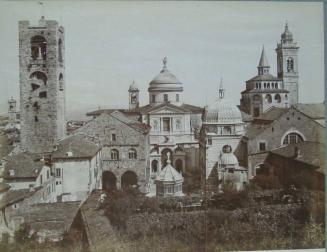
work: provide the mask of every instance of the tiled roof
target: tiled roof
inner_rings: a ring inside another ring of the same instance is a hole
[[[157,176],[155,180],[157,183],[157,181],[164,182],[179,182],[183,181],[183,177],[182,176],[175,168],[170,165],[170,163],[167,163],[167,164],[160,172]]]
[[[120,121],[128,125],[138,131],[145,133],[149,132],[150,128],[150,126],[145,124],[131,119],[127,117],[122,113],[119,111],[115,111],[110,114],[110,115]]]
[[[324,103],[315,103],[310,104],[298,104],[294,106],[295,108],[304,114],[313,119],[324,119],[325,117],[325,107]]]
[[[52,231],[59,232],[63,234],[66,231],[68,231],[79,209],[80,202],[59,202],[55,203],[45,203],[35,204],[31,206],[25,216],[25,221],[29,226],[31,230],[36,231]]]
[[[34,188],[34,190],[32,191],[28,189],[10,190],[4,193],[3,197],[0,201],[0,210],[1,210],[13,204],[31,196],[38,190],[41,188],[39,186],[38,188]]]
[[[264,125],[260,124],[260,125],[252,123],[246,127],[246,130],[245,137],[247,137],[248,139],[252,139],[256,137],[261,133],[267,128],[270,126],[268,125]]]
[[[55,159],[65,159],[86,158],[88,159],[94,157],[101,147],[97,145],[90,140],[86,137],[82,135],[73,135],[75,136],[70,136],[58,142],[57,150],[53,152],[52,157]]]
[[[25,152],[14,155],[6,157],[6,161],[3,175],[4,179],[8,180],[12,179],[33,178],[37,178],[42,168],[45,164],[45,162],[41,161],[42,157],[42,155],[38,154],[32,154],[28,152]],[[12,175],[10,175],[10,170],[14,170],[13,171]]]
[[[262,75],[258,75],[252,78],[245,82],[258,81],[280,81],[280,79],[270,74],[264,74]]]
[[[242,121],[245,122],[251,122],[253,119],[252,115],[249,114],[241,110],[240,110],[242,118]]]
[[[324,166],[325,162],[324,153],[324,144],[313,142],[303,142],[296,144],[292,144],[275,149],[271,151],[271,153],[287,158],[291,158],[298,161],[320,168],[319,171],[324,173]],[[295,157],[295,147],[297,147],[300,152],[299,156]]]
[[[255,118],[254,121],[262,121],[260,120],[269,121],[273,121],[277,119],[284,114],[289,111],[289,108],[285,108],[271,107],[270,109],[258,117]]]
[[[253,89],[249,90],[245,90],[241,92],[241,94],[248,93],[289,93],[289,91],[285,89]]]
[[[119,111],[127,115],[135,115],[139,114],[139,113],[138,109],[131,110],[127,109],[121,109],[117,108],[119,109],[101,109],[90,112],[89,112],[85,115],[90,116],[97,116],[103,113],[110,114],[115,111]]]

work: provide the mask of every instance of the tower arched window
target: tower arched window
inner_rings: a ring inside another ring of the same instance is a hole
[[[130,149],[128,153],[129,159],[137,159],[137,151],[134,149]]]
[[[112,160],[118,160],[119,158],[119,151],[115,149],[112,149],[110,155]]]
[[[288,96],[289,95],[285,94],[285,100],[288,100]]]
[[[290,58],[287,59],[287,72],[293,72],[294,70],[294,59],[290,57]]]
[[[284,137],[283,141],[283,145],[293,144],[297,143],[302,142],[304,141],[303,137],[299,134],[295,132],[293,132],[288,134]]]
[[[64,74],[60,73],[59,78],[59,90],[61,90],[61,92],[64,88],[64,84],[63,75]]]
[[[281,103],[281,98],[280,94],[276,94],[274,98],[275,100],[275,102],[280,103]]]
[[[34,90],[38,88],[42,85],[46,85],[47,81],[47,77],[45,73],[38,71],[34,72],[30,75],[30,78],[32,82],[32,90]],[[33,85],[34,83],[34,87]]]
[[[272,103],[272,96],[270,94],[266,94],[265,99],[267,103]]]
[[[45,38],[39,35],[32,37],[30,42],[31,44],[31,55],[32,59],[36,60],[37,59],[41,59],[46,60],[46,53],[47,43]]]
[[[63,56],[62,52],[63,44],[61,39],[59,39],[58,44],[58,60],[59,62],[63,62],[63,57],[61,56]]]

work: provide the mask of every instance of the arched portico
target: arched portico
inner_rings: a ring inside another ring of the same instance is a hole
[[[137,182],[138,182],[137,176],[135,172],[131,171],[126,171],[126,172],[122,174],[121,179],[121,186],[122,190],[124,190],[130,187],[134,187],[133,188],[138,186]]]
[[[113,173],[109,171],[104,171],[102,175],[102,188],[103,190],[110,191],[117,190],[117,179],[114,173]]]

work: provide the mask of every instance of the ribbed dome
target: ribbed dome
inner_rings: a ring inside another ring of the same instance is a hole
[[[232,153],[223,153],[220,157],[220,164],[225,165],[229,165],[227,166],[233,165],[237,165],[237,167],[239,163],[237,157]]]
[[[176,76],[169,71],[166,66],[167,60],[165,57],[163,61],[164,64],[163,68],[157,76],[150,82],[148,91],[183,91],[182,83],[176,78]]]
[[[205,120],[205,121],[209,123],[226,124],[237,124],[242,123],[242,118],[240,110],[237,107],[231,100],[224,98],[219,98],[219,99],[208,107],[207,114]]]
[[[283,42],[291,42],[293,41],[293,37],[292,33],[288,30],[288,24],[285,25],[285,30],[282,34],[281,37]]]
[[[139,90],[134,80],[129,87],[129,90],[127,91],[139,91]]]

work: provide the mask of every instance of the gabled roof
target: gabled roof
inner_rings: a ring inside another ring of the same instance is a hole
[[[33,195],[36,191],[40,189],[40,187],[36,188],[35,187],[33,191],[32,191],[29,189],[10,190],[4,193],[3,197],[0,201],[0,210],[1,210],[15,203],[23,200]]]
[[[256,137],[263,132],[266,128],[270,127],[270,124],[262,125],[264,124],[258,124],[250,123],[246,128],[246,132],[244,136],[249,139],[252,139]]]
[[[295,109],[296,109],[309,117],[313,119],[324,119],[325,117],[325,107],[324,103],[318,103],[304,104],[298,103],[300,104],[294,105]]]
[[[281,156],[285,158],[288,158],[302,162],[312,166],[319,167],[319,172],[324,172],[325,157],[324,156],[324,144],[313,142],[300,142],[302,143],[292,144],[285,146],[280,147],[271,151],[271,153]],[[300,153],[297,157],[295,154],[295,148],[297,148],[300,152]]]
[[[42,161],[42,155],[38,154],[33,154],[28,152],[24,152],[15,155],[9,156],[6,159],[5,167],[4,169],[3,178],[7,180],[16,179],[22,179],[26,178],[30,179],[33,178],[33,179],[37,178],[43,167],[44,166],[46,165],[45,161]],[[10,174],[11,169],[13,171],[11,175]]]
[[[90,116],[98,116],[102,114],[103,113],[110,114],[115,111],[119,111],[127,115],[138,115],[139,113],[139,112],[137,108],[132,110],[127,109],[123,109],[119,108],[115,109],[114,108],[112,109],[101,109],[90,112],[89,112],[85,115]]]
[[[289,108],[283,108],[275,107],[271,107],[270,109],[258,117],[257,116],[254,120],[254,122],[259,121],[266,121],[268,122],[273,121],[279,118],[284,114],[289,111]]]
[[[127,117],[122,113],[119,111],[115,111],[110,114],[110,116],[111,116],[122,122],[136,130],[142,133],[148,133],[151,127],[150,126],[145,124],[131,119]]]
[[[86,137],[81,135],[74,135],[66,138],[58,142],[57,150],[53,152],[52,157],[54,159],[72,159],[81,158],[88,159],[94,157],[101,147],[97,145]]]
[[[203,108],[188,104],[183,104],[180,106],[175,105],[170,103],[160,103],[162,104],[155,105],[151,105],[149,104],[145,106],[139,108],[139,109],[142,114],[147,114],[152,112],[157,111],[161,109],[167,107],[165,108],[171,109],[177,112],[178,113],[197,113],[202,114],[204,110],[204,108]]]

